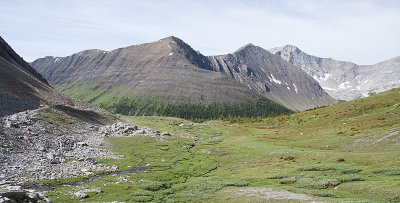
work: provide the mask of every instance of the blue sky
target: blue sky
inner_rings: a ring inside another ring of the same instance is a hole
[[[97,48],[107,50],[154,41],[172,35],[177,36],[205,55],[215,55],[231,53],[249,42],[267,49],[288,44],[295,45],[307,53],[322,57],[330,57],[340,60],[351,61],[360,64],[373,64],[400,55],[400,1],[394,0],[285,0],[278,1],[266,0],[245,1],[225,0],[214,1],[208,0],[197,1],[191,0],[112,0],[4,0],[0,0],[0,35],[23,57],[28,61],[45,56],[66,56],[87,49]]]

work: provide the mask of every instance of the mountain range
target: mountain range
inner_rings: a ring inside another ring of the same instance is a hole
[[[142,106],[145,101],[159,102],[171,104],[194,104],[205,105],[213,103],[231,103],[242,104],[262,98],[266,98],[279,103],[290,109],[299,111],[327,105],[335,104],[336,100],[327,95],[314,79],[298,68],[261,48],[250,44],[243,47],[231,54],[216,56],[205,56],[194,50],[187,44],[178,38],[171,36],[155,42],[121,48],[110,51],[97,50],[87,50],[65,57],[44,57],[36,60],[30,64],[48,80],[50,84],[60,91],[72,97],[81,99],[106,108],[111,108],[123,98]],[[138,112],[131,112],[132,115]]]
[[[340,61],[330,58],[321,58],[310,55],[302,51],[298,47],[291,45],[285,45],[287,46],[274,48],[269,51],[295,66],[299,67],[315,79],[327,93],[336,99],[341,100],[351,100],[362,97],[366,97],[370,95],[386,91],[400,86],[400,56],[372,65],[358,65],[352,62]]]

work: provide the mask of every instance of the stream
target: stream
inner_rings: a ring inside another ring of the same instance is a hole
[[[34,184],[23,186],[24,189],[33,189],[39,191],[52,190],[61,187],[75,186],[79,186],[85,183],[88,183],[93,181],[99,178],[110,175],[117,175],[134,173],[141,172],[151,169],[156,168],[154,167],[142,167],[142,166],[145,162],[145,158],[144,158],[139,155],[132,152],[136,156],[142,160],[137,166],[131,169],[120,171],[111,171],[100,174],[95,175],[88,178],[84,180],[71,183],[67,183],[58,185],[50,185]]]
[[[95,175],[81,181],[74,182],[72,183],[68,183],[57,185],[32,184],[24,186],[22,187],[25,189],[32,189],[37,191],[41,191],[52,190],[60,187],[79,186],[86,183],[89,183],[97,179],[105,176],[114,175],[118,175],[134,173],[142,172],[151,169],[157,168],[157,166],[144,167],[142,166],[145,162],[145,158],[144,158],[138,154],[132,151],[132,154],[142,160],[137,166],[131,169],[120,171],[111,171],[100,174]],[[197,144],[203,139],[198,139],[193,141],[193,145],[192,146],[188,148],[188,152],[192,154],[190,150],[197,146]],[[207,173],[217,169],[219,166],[218,162],[215,162],[216,167]],[[177,160],[175,163],[170,166],[171,167],[175,166],[176,165],[180,163]],[[220,136],[222,135],[216,136],[208,138],[209,139],[214,139]],[[179,156],[177,152],[176,157]]]

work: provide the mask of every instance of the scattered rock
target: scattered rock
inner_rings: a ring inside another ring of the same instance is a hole
[[[52,153],[47,153],[46,156],[47,159],[53,160],[55,157],[56,156]]]
[[[55,121],[47,118],[37,110],[21,112],[16,114],[0,118],[1,133],[7,136],[0,136],[0,187],[5,187],[8,185],[21,185],[28,182],[34,182],[51,179],[62,178],[69,178],[83,175],[89,175],[97,171],[109,171],[118,170],[117,166],[108,166],[96,162],[95,159],[100,158],[122,159],[126,156],[115,154],[109,150],[102,147],[107,145],[107,140],[103,138],[106,136],[147,136],[162,141],[171,133],[156,131],[145,127],[141,127],[123,122],[117,122],[111,125],[106,125],[96,124],[79,121],[74,121],[72,117],[64,112],[51,107],[45,107],[52,113],[57,113],[65,117],[64,121]],[[84,172],[80,171],[85,168]]]
[[[87,198],[90,196],[86,193],[99,193],[103,192],[99,189],[85,189],[74,193],[75,196],[81,199]]]
[[[88,198],[89,197],[87,193],[86,195],[86,193],[82,191],[77,191],[79,192],[74,193],[75,196],[81,199]]]
[[[79,147],[82,147],[89,146],[87,143],[83,142],[78,142],[75,144]]]
[[[99,189],[86,189],[81,192],[90,193],[100,193],[103,191]]]

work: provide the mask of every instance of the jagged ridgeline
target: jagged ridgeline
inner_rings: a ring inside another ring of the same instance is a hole
[[[265,50],[255,46],[249,45],[242,48],[235,53],[224,56],[207,57],[196,51],[183,41],[175,37],[169,37],[155,42],[121,48],[109,51],[95,50],[87,50],[65,57],[44,57],[33,62],[32,66],[37,70],[58,90],[72,97],[84,100],[113,111],[129,115],[153,115],[174,116],[192,119],[199,118],[203,119],[233,116],[243,116],[248,117],[276,115],[318,107],[335,103],[336,101],[328,96],[320,87],[317,82],[302,71]]]

